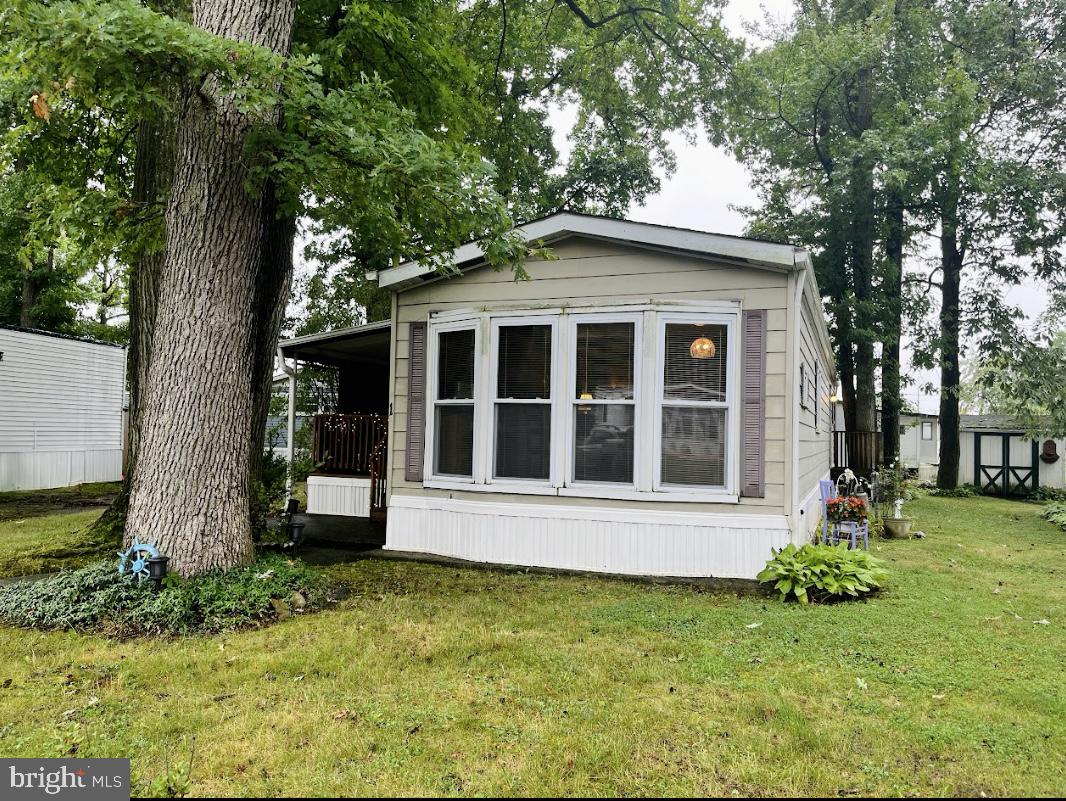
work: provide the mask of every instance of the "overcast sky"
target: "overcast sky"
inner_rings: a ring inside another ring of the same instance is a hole
[[[629,216],[636,220],[729,234],[743,234],[745,220],[733,207],[756,204],[757,199],[752,187],[750,173],[725,150],[701,141],[693,145],[678,134],[670,138],[677,157],[677,171],[663,181],[661,191],[648,199],[644,206],[631,208]],[[734,35],[751,36],[744,28],[745,23],[760,22],[766,13],[783,22],[792,15],[794,0],[769,0],[760,4],[733,0],[724,11],[724,21]],[[939,382],[936,372],[909,370],[906,365],[903,372],[915,378],[914,384],[904,390],[905,397],[922,411],[937,412],[938,396],[921,393],[921,385]],[[1031,284],[1008,292],[1008,300],[1022,307],[1033,320],[1047,305],[1039,289]],[[557,129],[556,143],[562,152],[567,152],[566,133],[573,124],[573,115],[563,111],[552,116]]]

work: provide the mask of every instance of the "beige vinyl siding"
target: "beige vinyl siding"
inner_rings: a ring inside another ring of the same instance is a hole
[[[390,468],[390,493],[522,503],[624,508],[628,507],[680,511],[783,513],[785,504],[786,412],[787,276],[783,273],[588,239],[573,238],[552,246],[557,260],[528,263],[529,280],[516,282],[511,271],[480,268],[462,276],[440,280],[399,293],[394,311],[393,384]],[[737,504],[660,502],[510,494],[427,489],[404,479],[403,458],[406,420],[410,322],[428,320],[431,311],[511,307],[555,308],[594,303],[599,305],[657,303],[703,300],[739,300],[745,308],[768,309],[766,465],[766,497],[743,499]]]
[[[794,381],[796,389],[795,410],[798,416],[797,477],[798,500],[802,501],[830,471],[832,456],[832,406],[829,399],[832,393],[831,379],[833,368],[819,342],[818,327],[822,324],[816,316],[821,314],[820,309],[813,308],[817,301],[808,290],[804,294],[800,318],[799,364],[803,364],[807,383],[803,390],[807,398],[804,409],[799,396],[799,366]],[[818,384],[812,394],[810,387],[817,374]]]

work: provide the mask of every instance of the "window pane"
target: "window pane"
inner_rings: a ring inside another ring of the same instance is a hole
[[[575,405],[574,481],[632,483],[634,458],[634,406],[626,404],[597,404],[588,406]]]
[[[551,404],[513,404],[499,403],[496,412],[496,454],[494,475],[498,478],[548,479],[550,459],[550,426]]]
[[[548,325],[520,325],[516,326],[501,326],[498,331],[498,352],[497,397],[519,399],[546,399],[551,397],[551,350],[552,328]]]
[[[725,410],[694,407],[663,407],[662,412],[662,483],[672,484],[708,486],[723,486],[725,482]]]
[[[727,329],[724,325],[666,324],[664,394],[665,399],[701,401],[727,401],[726,371]]]
[[[435,436],[435,452],[436,464],[434,472],[441,475],[472,476],[473,425],[474,409],[472,405],[449,405],[436,407]]]
[[[474,399],[474,367],[475,355],[474,351],[475,335],[473,328],[464,330],[439,333],[438,348],[438,399]]]
[[[633,323],[592,323],[577,325],[576,399],[633,399],[633,371],[635,327]]]

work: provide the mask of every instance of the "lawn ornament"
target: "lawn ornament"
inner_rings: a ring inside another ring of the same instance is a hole
[[[138,542],[135,537],[133,542],[128,550],[117,552],[119,557],[118,568],[118,574],[123,575],[128,574],[135,577],[139,582],[151,577],[149,559],[159,558],[160,554],[154,545]]]

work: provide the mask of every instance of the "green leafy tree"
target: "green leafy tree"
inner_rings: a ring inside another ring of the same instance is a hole
[[[131,394],[136,408],[135,456],[125,534],[157,543],[180,573],[193,574],[250,558],[249,486],[262,444],[274,349],[289,294],[297,220],[306,216],[333,247],[336,264],[360,272],[412,257],[444,270],[452,247],[477,236],[486,239],[490,261],[520,266],[525,250],[510,229],[533,180],[560,203],[617,205],[648,183],[639,153],[656,146],[666,123],[683,125],[711,105],[730,51],[715,16],[697,3],[651,3],[642,8],[603,2],[523,5],[407,2],[353,5],[311,0],[194,0],[189,9],[121,0],[64,0],[47,3],[12,0],[0,17],[0,92],[21,113],[10,138],[32,152],[35,138],[83,109],[133,149],[125,181],[107,182],[116,165],[93,157],[57,213],[81,210],[84,220],[115,219],[120,255],[131,267]],[[579,97],[581,112],[570,180],[548,180],[543,121],[522,86]],[[638,176],[621,190],[607,188],[628,173]],[[660,106],[640,116],[645,100],[655,94]],[[627,154],[620,168],[610,161],[613,153]],[[554,83],[546,70],[566,65]],[[519,160],[516,142],[530,155]]]

